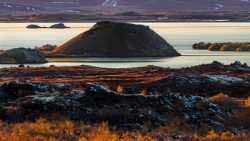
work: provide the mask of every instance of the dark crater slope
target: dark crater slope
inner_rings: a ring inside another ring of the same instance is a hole
[[[14,48],[16,49],[11,49],[4,52],[0,54],[0,64],[35,64],[46,63],[47,61],[43,55],[38,51],[33,49],[19,48]]]
[[[53,51],[53,56],[68,56],[97,57],[172,57],[180,55],[174,48],[161,37],[147,26],[130,24],[126,23],[121,23],[105,21],[103,22],[99,22],[96,24],[89,30],[75,37]]]

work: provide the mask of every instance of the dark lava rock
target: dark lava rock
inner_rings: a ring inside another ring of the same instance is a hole
[[[58,23],[60,24],[55,24],[49,27],[52,28],[61,29],[66,28],[70,28],[66,26],[62,23]]]
[[[5,83],[1,85],[0,90],[0,101],[3,102],[9,100],[13,100],[27,96],[41,94],[45,93],[64,92],[69,91],[69,87],[68,85],[60,84],[53,85],[51,84],[41,84],[39,83],[35,84],[31,84],[24,82],[11,82],[9,83]]]
[[[45,63],[47,62],[45,58],[41,53],[36,50],[23,48],[14,48],[16,49],[11,49],[4,52],[5,53],[0,54],[0,64],[36,64]]]
[[[26,28],[33,29],[42,28],[44,28],[38,25],[31,24],[31,25],[26,26]]]
[[[240,77],[224,75],[200,75],[192,74],[194,75],[187,74],[189,75],[179,75],[171,76],[165,79],[163,79],[148,85],[149,89],[154,89],[161,93],[170,92],[179,93],[183,95],[196,95],[208,97],[215,95],[219,93],[224,93],[230,96],[235,97],[239,97],[246,98],[250,96],[250,82],[248,78],[246,77]]]
[[[94,25],[90,30],[79,35],[75,37],[53,51],[53,55],[70,56],[97,57],[171,57],[180,55],[174,48],[161,37],[147,26],[124,23],[108,22],[100,22]]]
[[[229,115],[224,112],[220,106],[212,103],[206,98],[198,96],[181,96],[177,95],[159,96],[147,96],[133,95],[117,93],[99,85],[89,85],[85,90],[76,94],[53,94],[49,92],[45,93],[21,97],[15,101],[5,104],[1,110],[4,114],[3,120],[6,120],[12,122],[27,120],[34,120],[41,117],[45,117],[49,118],[56,114],[60,115],[62,117],[66,117],[71,119],[97,123],[107,121],[111,124],[122,129],[144,129],[148,130],[159,127],[166,124],[169,124],[177,119],[195,129],[202,128],[203,125],[207,125],[215,130],[221,130],[225,129],[223,122]]]
[[[12,82],[10,83],[6,83],[2,85],[0,91],[1,89],[0,101],[4,101],[13,99],[17,99],[18,97],[22,97],[30,95],[34,95],[36,93],[34,93],[32,85],[28,84],[16,83],[17,82]]]

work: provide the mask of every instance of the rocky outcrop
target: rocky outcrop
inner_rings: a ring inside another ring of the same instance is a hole
[[[16,49],[11,49],[4,52],[5,53],[0,54],[0,64],[34,64],[45,63],[47,62],[45,58],[39,51],[31,49],[21,48],[14,48]]]
[[[159,127],[165,124],[170,124],[178,119],[184,125],[194,129],[202,128],[203,124],[210,128],[216,130],[222,130],[226,128],[223,124],[223,120],[227,119],[229,115],[222,110],[224,109],[217,105],[212,103],[206,98],[198,96],[182,96],[178,95],[158,96],[152,96],[132,95],[114,92],[102,86],[90,84],[85,90],[74,93],[62,94],[61,90],[68,89],[63,87],[51,86],[41,87],[41,84],[38,85],[34,84],[20,84],[21,88],[25,87],[29,87],[30,92],[26,91],[26,96],[23,95],[11,102],[5,103],[1,110],[3,114],[1,115],[2,119],[12,122],[27,120],[33,120],[41,117],[45,117],[49,118],[53,115],[59,114],[62,117],[66,117],[71,119],[97,123],[100,122],[107,121],[111,124],[123,129],[143,129],[148,130]],[[2,95],[9,95],[13,93],[13,91],[6,91],[6,85]],[[19,88],[19,83],[13,83],[11,84],[7,84]],[[54,93],[49,91],[54,87]]]
[[[53,51],[53,55],[68,56],[96,57],[171,57],[180,55],[174,48],[161,37],[147,26],[130,24],[126,23],[106,22],[100,22],[95,25],[88,31],[81,34],[75,37]]]
[[[209,43],[199,42],[201,43],[197,43],[193,45],[193,49],[209,50],[212,51],[250,51],[250,44],[249,42],[241,43]]]

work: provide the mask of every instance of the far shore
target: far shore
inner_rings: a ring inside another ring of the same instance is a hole
[[[150,14],[144,13],[136,15],[116,15],[94,14],[85,15],[77,14],[59,14],[61,13],[55,14],[38,14],[34,17],[31,15],[22,15],[16,16],[4,15],[0,15],[0,22],[9,23],[44,23],[42,22],[51,23],[56,23],[59,21],[61,21],[65,23],[69,22],[82,23],[80,22],[90,23],[100,21],[110,21],[131,22],[250,22],[250,18],[245,15],[249,14],[247,12],[237,13],[234,15],[230,15],[232,14],[224,12],[214,13],[210,13],[190,12],[192,13],[187,12],[185,13],[174,13]],[[63,16],[63,18],[57,18],[60,17]],[[196,17],[194,18],[195,15]],[[207,17],[210,16],[209,18]]]

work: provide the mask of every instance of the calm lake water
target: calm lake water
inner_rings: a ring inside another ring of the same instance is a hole
[[[165,67],[186,67],[205,63],[209,63],[215,60],[228,64],[237,61],[248,63],[250,66],[250,52],[216,52],[192,50],[192,44],[200,41],[209,42],[245,42],[250,41],[250,23],[213,23],[208,23],[138,23],[150,26],[155,31],[159,34],[175,47],[176,50],[180,52],[183,56],[171,58],[131,58],[127,59],[121,58],[86,58],[64,59],[49,59],[50,63],[34,66],[46,66],[53,65],[60,66],[83,65],[81,64],[103,67],[110,67],[114,68],[127,67],[136,67],[150,65],[155,65]],[[7,49],[19,47],[25,47],[32,48],[36,46],[41,46],[45,44],[53,44],[58,45],[62,44],[71,38],[89,29],[94,23],[66,23],[66,25],[72,27],[68,29],[28,29],[24,28],[31,23],[0,23],[0,49]],[[36,23],[42,26],[49,26],[54,23]],[[0,65],[0,67],[8,67],[14,65]]]

